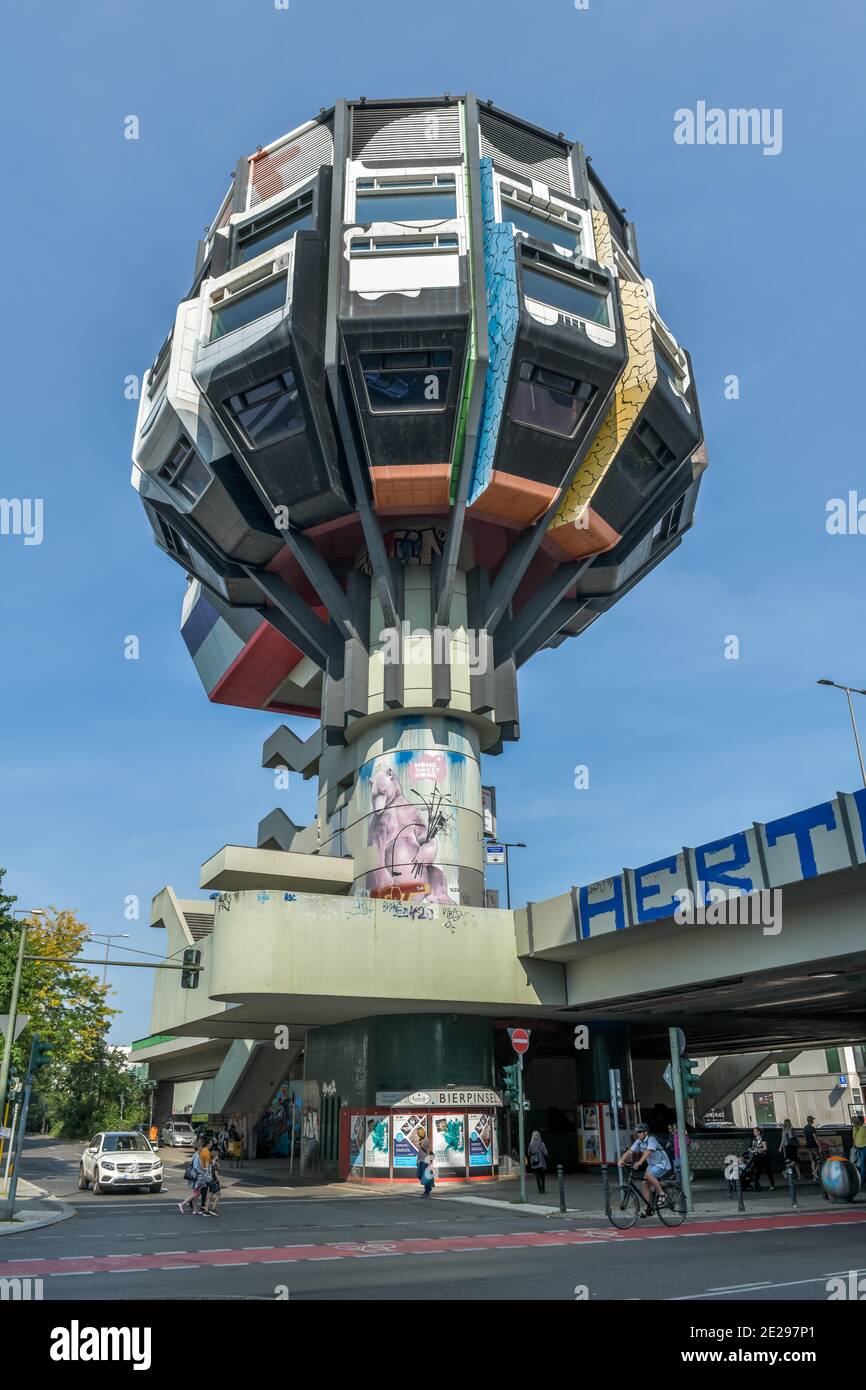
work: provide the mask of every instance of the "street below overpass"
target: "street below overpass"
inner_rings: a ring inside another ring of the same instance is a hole
[[[662,1300],[711,1302],[828,1301],[828,1281],[863,1279],[866,1202],[847,1207],[804,1210],[714,1219],[698,1216],[672,1231],[653,1219],[628,1232],[616,1232],[601,1215],[524,1212],[507,1204],[487,1205],[439,1190],[428,1202],[415,1193],[367,1193],[336,1186],[326,1189],[290,1188],[229,1172],[217,1218],[179,1213],[177,1201],[188,1193],[181,1176],[185,1155],[166,1153],[168,1176],[164,1193],[96,1196],[76,1191],[79,1147],[40,1140],[31,1144],[24,1165],[29,1179],[75,1208],[75,1217],[43,1229],[4,1237],[0,1243],[0,1279],[39,1279],[45,1301],[162,1300],[526,1300]]]

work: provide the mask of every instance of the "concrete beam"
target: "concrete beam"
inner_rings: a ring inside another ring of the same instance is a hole
[[[348,893],[354,878],[354,860],[229,845],[223,847],[202,866],[200,882],[202,888],[229,892],[255,889],[332,894]]]

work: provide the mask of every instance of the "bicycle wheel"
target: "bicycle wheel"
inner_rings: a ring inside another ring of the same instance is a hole
[[[678,1226],[686,1219],[687,1211],[686,1199],[682,1189],[677,1182],[664,1186],[664,1192],[666,1199],[666,1203],[656,1208],[657,1215],[662,1222],[669,1226]]]
[[[624,1188],[622,1193],[615,1191],[611,1193],[609,1208],[607,1214],[612,1224],[618,1229],[628,1229],[635,1225],[639,1217],[640,1207],[639,1199],[635,1191],[630,1186]]]

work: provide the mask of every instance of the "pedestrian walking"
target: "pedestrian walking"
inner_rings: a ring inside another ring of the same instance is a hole
[[[211,1176],[212,1153],[205,1143],[194,1153],[192,1159],[185,1172],[184,1177],[191,1187],[191,1195],[178,1204],[181,1214],[189,1204],[191,1212],[195,1212],[195,1202],[197,1197],[201,1198],[202,1190],[209,1184]],[[200,1204],[199,1211],[203,1208]]]
[[[862,1185],[866,1185],[866,1125],[863,1114],[858,1114],[853,1117],[852,1152],[852,1158],[859,1171]]]
[[[220,1152],[214,1151],[212,1155],[209,1181],[201,1188],[201,1203],[200,1210],[209,1216],[218,1216],[217,1207],[219,1203],[221,1190],[220,1175]]]
[[[436,1172],[435,1167],[435,1160],[432,1153],[428,1153],[425,1159],[421,1178],[423,1190],[423,1196],[428,1199],[435,1185]]]
[[[419,1182],[423,1184],[424,1179],[423,1175],[430,1152],[429,1143],[427,1139],[425,1130],[419,1127],[415,1141],[417,1149],[416,1168],[416,1172]]]
[[[538,1131],[534,1130],[531,1136],[527,1152],[530,1169],[536,1178],[537,1189],[539,1193],[545,1193],[546,1170],[548,1165],[548,1151]]]
[[[799,1161],[799,1145],[790,1119],[786,1118],[782,1126],[780,1141],[780,1152],[785,1164],[793,1167],[798,1180],[802,1177]]]
[[[755,1172],[755,1178],[754,1191],[761,1191],[760,1180],[761,1172],[766,1175],[771,1189],[775,1191],[775,1182],[771,1167],[768,1145],[760,1127],[756,1125],[752,1130],[753,1137],[750,1148],[753,1157]]]
[[[820,1181],[819,1175],[822,1158],[820,1146],[815,1130],[815,1117],[809,1114],[803,1129],[804,1145],[808,1153],[812,1174],[812,1181],[816,1183]]]

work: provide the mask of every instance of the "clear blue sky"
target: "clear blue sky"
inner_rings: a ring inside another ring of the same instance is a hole
[[[843,695],[814,685],[820,675],[864,686],[864,537],[826,534],[826,500],[866,486],[862,444],[863,10],[852,1],[820,7],[797,0],[731,0],[720,6],[681,0],[591,0],[588,12],[565,0],[441,0],[434,5],[383,0],[293,0],[287,13],[268,0],[46,0],[6,9],[7,66],[2,95],[6,183],[3,373],[6,401],[0,496],[44,498],[44,543],[0,535],[2,770],[0,861],[21,904],[73,907],[97,932],[130,931],[135,948],[160,950],[162,937],[147,926],[151,896],[166,883],[194,897],[200,863],[225,842],[254,843],[257,820],[280,801],[297,822],[311,817],[311,786],[280,794],[258,762],[274,716],[209,705],[177,629],[184,576],[157,551],[128,477],[135,405],[123,399],[123,379],[150,364],[191,277],[196,239],[219,205],[237,159],[343,96],[396,96],[471,90],[542,125],[583,140],[603,178],[636,221],[644,267],[654,280],[662,313],[693,355],[711,461],[694,529],[676,555],[584,636],[536,659],[521,678],[523,740],[485,768],[498,788],[501,833],[531,845],[514,864],[515,896],[538,898],[856,787],[859,778]],[[783,152],[774,158],[753,147],[677,146],[673,112],[697,104],[783,108]],[[150,974],[115,971],[118,1042],[149,1032]],[[123,921],[126,895],[141,897],[141,921]],[[140,637],[140,661],[123,660],[125,635]],[[573,790],[573,767],[588,764],[590,789]],[[123,119],[139,116],[141,140],[123,139]],[[740,400],[724,399],[726,374],[740,376]],[[723,659],[726,635],[740,637],[740,660]]]

